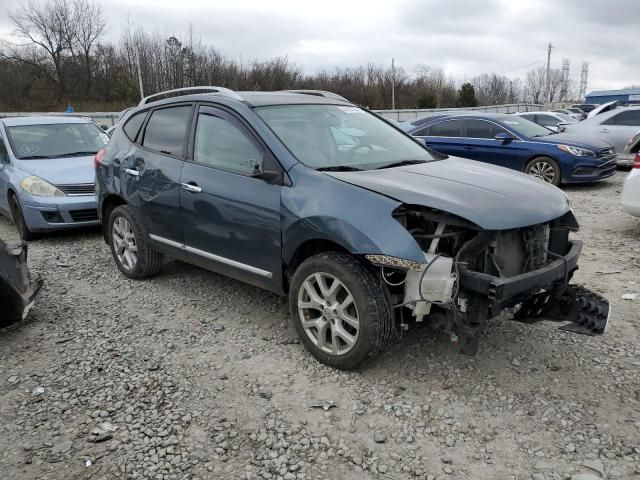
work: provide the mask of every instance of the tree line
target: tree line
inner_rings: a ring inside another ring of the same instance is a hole
[[[542,67],[531,70],[524,80],[488,72],[461,83],[446,75],[442,69],[420,64],[410,73],[401,68],[373,64],[322,70],[309,75],[285,56],[246,62],[227,56],[211,45],[204,44],[191,27],[186,34],[165,36],[157,31],[150,32],[131,24],[124,25],[117,43],[104,40],[108,19],[99,3],[92,0],[47,0],[43,4],[30,1],[7,13],[14,28],[13,34],[0,42],[0,111],[59,111],[69,103],[79,110],[119,110],[139,102],[138,69],[139,65],[145,95],[169,89],[201,85],[216,85],[238,90],[316,89],[333,91],[356,103],[374,109],[389,109],[392,105],[392,90],[395,90],[395,108],[444,108],[524,102],[544,103],[546,89],[546,70]],[[564,82],[560,69],[551,69],[550,91],[553,102],[571,99],[575,92]]]

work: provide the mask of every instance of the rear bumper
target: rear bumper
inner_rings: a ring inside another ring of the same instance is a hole
[[[634,216],[640,217],[640,170],[634,169],[627,177],[624,183],[621,198],[621,204],[624,210],[628,213]]]
[[[21,206],[27,227],[34,232],[45,232],[99,225],[95,196],[90,195],[59,197],[39,197],[28,195],[20,198]]]
[[[494,308],[499,308],[541,288],[548,288],[554,283],[560,280],[564,280],[565,276],[570,277],[571,273],[576,270],[578,261],[582,248],[582,241],[572,241],[568,252],[563,258],[559,258],[539,269],[509,278],[498,277],[461,268],[460,275],[460,285],[463,290],[472,292],[484,296],[490,301]]]

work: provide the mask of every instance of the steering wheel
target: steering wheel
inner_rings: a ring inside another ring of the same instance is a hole
[[[357,150],[363,149],[365,148],[367,149],[367,153],[372,150],[373,150],[373,146],[370,144],[357,144],[352,147],[347,151],[347,155],[346,160],[350,160],[353,156]]]

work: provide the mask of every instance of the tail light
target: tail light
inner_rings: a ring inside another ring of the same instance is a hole
[[[633,167],[635,169],[640,169],[640,151],[637,152],[639,153],[636,153],[635,161]]]
[[[106,150],[104,149],[100,149],[96,154],[94,158],[94,167],[97,171],[97,169],[102,162],[102,160],[106,152]]]

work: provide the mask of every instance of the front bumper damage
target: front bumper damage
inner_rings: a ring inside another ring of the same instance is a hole
[[[37,279],[32,282],[27,264],[27,252],[28,248],[26,244],[19,245],[15,247],[9,247],[0,239],[0,303],[2,307],[0,311],[0,326],[7,326],[26,317],[42,284],[42,279]]]

